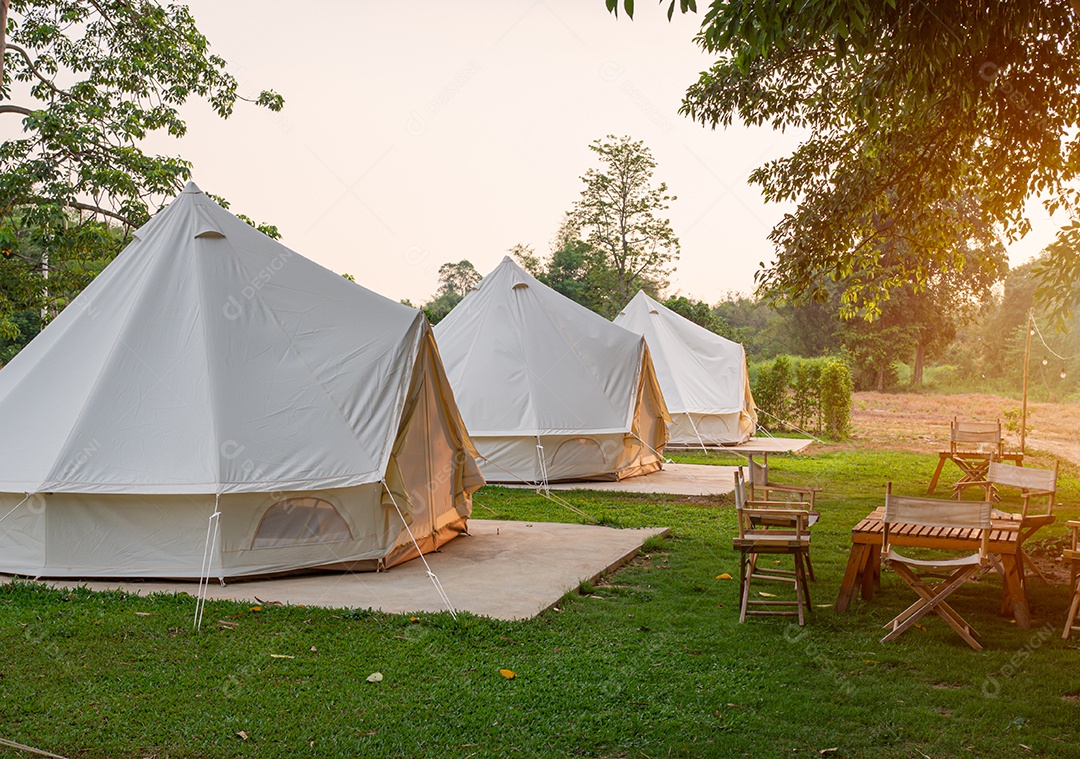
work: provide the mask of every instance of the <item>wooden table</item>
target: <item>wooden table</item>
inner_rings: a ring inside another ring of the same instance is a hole
[[[1018,515],[1005,515],[993,519],[988,548],[990,553],[999,555],[1002,568],[1004,589],[1001,614],[1014,616],[1018,627],[1027,628],[1031,625],[1024,576],[1023,563],[1020,553],[1023,541],[1040,527],[1053,521],[1053,516],[1040,516],[1037,525],[1029,525]],[[852,531],[852,548],[834,609],[838,612],[846,611],[856,592],[861,589],[862,599],[871,599],[880,579],[880,557],[883,539],[882,508],[878,508],[857,524]],[[979,531],[972,529],[953,529],[893,524],[890,530],[890,543],[899,546],[910,546],[976,552],[979,548]]]

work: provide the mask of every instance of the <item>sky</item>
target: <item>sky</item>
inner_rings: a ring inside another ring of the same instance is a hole
[[[634,20],[609,15],[602,0],[506,0],[447,2],[319,2],[317,12],[296,13],[296,4],[269,0],[190,1],[198,25],[249,96],[271,87],[286,98],[281,114],[240,103],[230,119],[221,121],[201,102],[184,107],[190,131],[182,140],[154,137],[148,147],[192,160],[196,184],[231,201],[232,210],[277,226],[290,248],[386,296],[421,303],[435,293],[439,265],[467,258],[484,275],[517,243],[546,254],[566,211],[581,194],[581,174],[597,164],[588,144],[611,134],[643,140],[658,164],[655,175],[676,196],[668,215],[683,248],[668,291],[716,303],[728,292],[752,292],[754,272],[774,256],[767,235],[786,207],[765,203],[746,179],[753,168],[793,151],[802,135],[740,125],[714,132],[677,114],[684,91],[712,61],[691,42],[701,15],[678,16],[670,24],[661,5],[640,3]],[[1034,232],[1009,250],[1014,265],[1028,259],[1051,241],[1056,228],[1036,202],[1032,204]]]

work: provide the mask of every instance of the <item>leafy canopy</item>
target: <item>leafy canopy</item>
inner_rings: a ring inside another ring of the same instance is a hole
[[[284,100],[271,90],[245,97],[220,56],[214,55],[187,7],[144,0],[9,0],[0,0],[0,120],[5,138],[0,147],[0,279],[5,284],[0,300],[0,336],[10,339],[26,338],[27,312],[39,312],[45,322],[59,311],[124,245],[132,228],[144,223],[162,202],[174,196],[190,176],[191,164],[180,157],[148,154],[141,141],[155,131],[181,138],[187,129],[179,110],[191,97],[207,101],[219,116],[227,119],[239,99],[278,111]],[[259,228],[276,237],[274,227]]]
[[[806,130],[809,135],[792,155],[762,165],[750,175],[769,201],[792,201],[796,207],[771,230],[778,261],[758,274],[761,291],[789,300],[826,297],[825,279],[843,282],[845,313],[876,316],[888,291],[910,282],[920,286],[935,272],[965,268],[993,274],[997,262],[985,255],[998,235],[1011,242],[1029,230],[1023,204],[1037,194],[1051,212],[1063,208],[1076,220],[1078,195],[1073,184],[1080,166],[1080,11],[1067,0],[1018,0],[998,3],[836,0],[793,2],[715,0],[706,13],[695,43],[717,60],[687,91],[680,111],[708,127],[728,126],[734,122]],[[1062,260],[1071,265],[1060,281],[1049,279],[1043,295],[1067,304],[1080,277],[1080,226],[1072,223],[1044,272],[1060,271]],[[695,10],[694,3],[680,0],[681,12]],[[623,7],[632,16],[633,2]]]

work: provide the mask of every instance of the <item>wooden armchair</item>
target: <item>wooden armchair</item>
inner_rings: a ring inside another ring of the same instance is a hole
[[[816,495],[821,491],[821,487],[792,485],[773,482],[770,478],[767,458],[759,465],[752,457],[748,457],[749,478],[746,484],[749,501],[790,507],[793,504],[808,511],[808,526],[813,526],[820,519],[820,514],[816,509]],[[809,552],[806,556],[807,571],[810,581],[816,580]]]
[[[891,568],[919,596],[918,600],[884,625],[890,631],[882,638],[882,642],[893,641],[930,612],[937,614],[976,651],[983,647],[975,640],[977,633],[947,602],[947,598],[966,583],[978,577],[991,566],[988,552],[992,502],[954,501],[892,495],[890,482],[887,487],[883,527],[882,563]],[[902,545],[902,537],[894,538],[891,528],[895,524],[912,525],[922,527],[952,529],[957,528],[978,531],[979,548],[978,552],[951,559],[918,559],[903,555],[895,550],[896,545]]]
[[[733,547],[740,552],[740,622],[745,622],[747,615],[772,615],[797,616],[800,625],[805,624],[805,611],[811,608],[807,577],[807,568],[810,542],[809,523],[809,511],[774,502],[749,501],[741,468],[735,472],[735,494],[739,533],[733,540]],[[795,600],[757,600],[750,597],[752,580],[791,584],[795,591]],[[794,561],[794,570],[758,566],[757,559],[760,554],[791,555]],[[796,607],[789,611],[784,607]]]
[[[1077,614],[1080,609],[1080,582],[1078,582],[1078,570],[1080,570],[1080,521],[1070,520],[1067,524],[1071,531],[1071,544],[1063,553],[1063,557],[1070,565],[1070,587],[1072,591],[1071,601],[1066,620],[1062,637],[1067,640],[1073,630],[1080,630],[1080,624],[1076,623]]]
[[[995,508],[994,518],[1019,521],[1020,545],[1038,530],[1054,521],[1054,510],[1059,462],[1055,462],[1054,470],[1007,465],[999,462],[989,462],[985,480],[965,483],[965,487],[983,487],[985,500],[998,500],[1002,491],[1007,488],[1018,490],[1021,510],[1015,513]],[[1029,566],[1045,583],[1045,578],[1022,549],[1017,553],[1022,570]]]
[[[1018,454],[1005,454],[1000,421],[990,422],[977,422],[959,421],[955,416],[950,425],[950,443],[949,450],[939,451],[939,461],[927,489],[927,494],[933,493],[945,463],[951,460],[961,471],[961,477],[953,486],[955,494],[958,498],[965,488],[985,480],[989,462],[1001,461],[1008,457],[1018,462],[1023,458]]]

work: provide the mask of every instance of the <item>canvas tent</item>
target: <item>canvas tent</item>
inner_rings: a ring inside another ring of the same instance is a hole
[[[691,322],[640,291],[614,320],[616,324],[645,337],[654,358],[657,376],[672,419],[669,432],[671,445],[732,445],[742,443],[752,435],[756,427],[757,415],[751,394],[744,347]]]
[[[535,482],[586,479],[618,479],[661,469],[668,417],[648,349],[641,336],[630,333],[545,286],[507,257],[435,328],[439,348],[464,419],[480,455],[480,468],[486,480],[498,482]]]
[[[470,494],[482,481],[424,314],[381,297],[309,261],[234,217],[189,183],[180,196],[135,233],[133,243],[23,351],[0,374],[0,572],[43,577],[238,577],[316,568],[379,569],[433,549],[464,530],[471,506]]]

